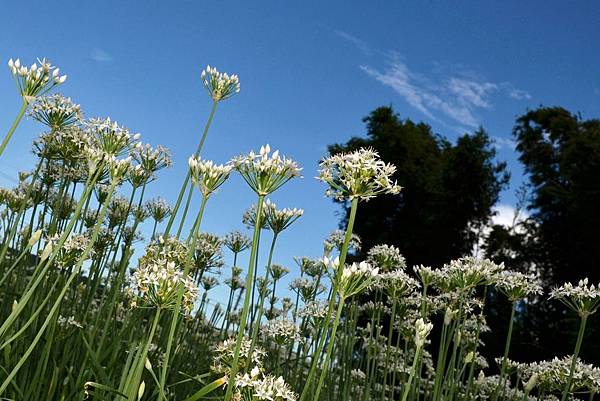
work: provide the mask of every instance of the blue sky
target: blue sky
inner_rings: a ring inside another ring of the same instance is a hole
[[[336,206],[323,195],[325,187],[314,179],[318,162],[328,144],[365,133],[361,118],[378,106],[392,104],[401,117],[430,123],[435,131],[452,139],[481,125],[497,140],[498,159],[508,161],[513,176],[511,189],[502,194],[502,204],[510,205],[522,176],[509,136],[516,116],[539,105],[559,105],[581,113],[584,118],[599,116],[600,3],[589,1],[459,1],[340,1],[316,2],[140,1],[62,2],[5,2],[0,25],[0,59],[19,57],[30,64],[36,57],[47,57],[70,77],[60,91],[81,105],[87,117],[108,116],[140,133],[145,142],[164,145],[172,149],[175,163],[148,191],[173,201],[185,172],[186,160],[195,147],[211,104],[198,76],[206,64],[240,76],[241,94],[220,104],[202,156],[221,162],[266,143],[297,160],[304,168],[304,179],[291,182],[271,197],[280,206],[305,208],[305,216],[284,233],[274,261],[292,266],[291,256],[320,255],[322,238],[337,226]],[[255,197],[238,176],[234,178],[209,202],[203,229],[222,234],[234,228],[242,229],[241,215]],[[24,120],[0,162],[0,185],[11,185],[17,172],[31,167],[30,143],[42,127]],[[19,99],[7,68],[0,76],[0,129],[7,130],[19,107]]]

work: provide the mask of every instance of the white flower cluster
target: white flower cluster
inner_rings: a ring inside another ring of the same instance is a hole
[[[184,273],[181,269],[177,268],[175,262],[171,261],[163,260],[158,263],[142,264],[135,270],[131,277],[131,292],[157,308],[170,309],[174,309],[176,305],[179,291],[183,290],[183,297],[182,308],[185,313],[191,313],[197,298],[198,289],[194,281],[189,276],[184,278]]]
[[[241,155],[234,158],[231,161],[236,169],[252,189],[259,195],[266,196],[273,192],[294,177],[299,177],[301,169],[298,167],[297,163],[292,160],[280,155],[278,149],[272,153],[269,144],[261,147],[258,155],[252,151],[247,155]]]
[[[327,315],[327,308],[328,306],[326,302],[317,300],[315,301],[311,301],[305,304],[303,308],[298,311],[298,316],[302,318],[308,318],[316,320],[325,318]]]
[[[577,285],[573,285],[572,283],[566,283],[559,287],[552,289],[550,294],[550,298],[557,299],[574,311],[582,315],[589,315],[595,313],[600,306],[600,285],[589,284],[589,280],[586,278],[579,281]]]
[[[479,285],[488,284],[495,282],[497,276],[504,268],[503,264],[498,265],[487,259],[481,259],[474,257],[466,257],[454,260],[449,263],[444,265],[442,269],[436,272],[435,284],[444,292],[455,291],[468,291]]]
[[[59,68],[52,66],[46,59],[38,60],[39,66],[35,62],[29,67],[21,64],[20,59],[13,60],[12,57],[8,62],[8,66],[17,83],[21,95],[25,101],[29,103],[37,96],[43,95],[57,85],[64,83],[68,76],[59,74]]]
[[[225,340],[217,345],[214,350],[213,363],[210,369],[219,374],[229,375],[235,354],[236,342],[236,338],[231,338]],[[250,351],[252,347],[252,341],[247,338],[242,338],[241,344],[239,352],[238,371],[243,371],[250,367],[248,366],[262,367],[264,357],[266,356],[266,352],[259,347],[254,347],[251,357],[251,360],[249,360]]]
[[[87,120],[84,124],[84,128],[90,136],[92,140],[93,147],[97,149],[102,155],[120,157],[127,155],[136,146],[141,134],[133,134],[126,128],[113,121],[109,117],[105,119],[95,118]]]
[[[227,234],[223,239],[223,244],[228,247],[231,251],[235,253],[239,253],[247,249],[251,246],[251,242],[250,238],[239,231],[235,230]]]
[[[57,130],[80,122],[82,118],[80,105],[72,102],[71,98],[67,98],[59,94],[55,94],[50,96],[37,97],[31,106],[29,114],[32,118],[46,125],[53,130]]]
[[[572,361],[572,356],[566,356],[560,359],[556,357],[551,360],[528,363],[520,363],[509,360],[509,365],[516,370],[521,377],[523,382],[531,388],[524,389],[531,391],[532,388],[537,388],[555,391],[563,390],[568,380],[570,373]],[[572,389],[580,391],[587,388],[593,393],[597,393],[600,388],[600,368],[584,362],[578,358],[574,367]]]
[[[248,373],[240,374],[236,377],[235,384],[237,394],[235,398],[238,400],[249,401],[259,400],[260,401],[297,401],[297,394],[292,391],[290,387],[281,376],[277,377],[270,375],[264,375],[259,367],[255,367]]]
[[[526,298],[533,295],[540,295],[543,293],[541,284],[539,279],[534,276],[512,271],[501,271],[496,277],[496,288],[506,295],[511,302],[515,302],[518,300]]]
[[[139,164],[135,167],[139,166],[144,173],[150,179],[155,179],[155,173],[164,168],[172,166],[171,152],[168,149],[160,145],[154,148],[151,145],[138,142],[135,146],[132,152],[132,158]]]
[[[158,223],[162,222],[165,218],[171,215],[172,211],[171,207],[164,199],[160,198],[156,198],[149,201],[145,205],[151,217]]]
[[[406,261],[397,247],[383,244],[384,245],[376,245],[369,250],[367,254],[367,262],[379,267],[381,271],[388,271],[396,269],[406,269]]]
[[[78,328],[83,328],[83,325],[77,321],[73,315],[67,318],[61,315],[57,318],[57,321],[58,325],[62,327],[64,329],[73,328],[71,327]]]
[[[292,321],[286,318],[281,319],[269,320],[265,325],[261,327],[261,332],[267,337],[273,339],[277,344],[281,345],[301,341],[300,330],[298,326]]]
[[[388,292],[392,300],[401,297],[408,295],[420,286],[418,282],[402,270],[398,269],[390,272],[383,273],[379,275],[378,285]]]
[[[336,230],[330,233],[330,234],[324,242],[324,246],[325,254],[328,255],[335,249],[341,252],[342,247],[345,239],[345,232],[341,230]],[[359,236],[353,233],[352,234],[349,243],[348,250],[360,251],[361,247],[361,240]]]
[[[227,99],[240,91],[240,85],[238,76],[234,74],[230,76],[226,73],[221,73],[215,68],[208,65],[205,70],[202,71],[201,78],[207,90],[214,101],[216,102]]]
[[[334,276],[337,283],[339,293],[341,297],[347,298],[352,296],[358,294],[373,284],[378,279],[379,273],[379,268],[371,266],[370,264],[364,261],[357,263],[355,262],[349,265],[344,265],[340,273],[339,264],[339,257],[332,260],[324,256],[323,263],[331,267],[334,272]]]
[[[202,160],[198,157],[192,155],[188,160],[192,181],[199,189],[204,196],[209,196],[227,180],[233,168],[232,164],[216,164],[212,161],[208,160]]]
[[[61,269],[66,269],[79,262],[80,258],[84,256],[84,252],[90,243],[90,237],[85,234],[75,234],[68,237],[61,248],[56,252],[55,261],[56,265]],[[49,247],[54,248],[57,243],[60,236],[56,235],[53,237],[48,239]],[[93,254],[90,250],[86,256],[87,259],[92,258]]]
[[[264,205],[264,216],[268,225],[274,233],[279,233],[288,227],[300,217],[303,215],[303,210],[295,208],[292,209],[286,208],[278,210],[276,204],[267,199]]]
[[[328,184],[330,187],[325,194],[338,200],[353,199],[357,198],[367,200],[381,194],[398,194],[402,188],[391,178],[396,170],[395,166],[386,163],[379,159],[378,153],[371,149],[362,148],[356,151],[348,153],[340,153],[321,160],[318,179]]]
[[[431,331],[433,327],[433,323],[427,323],[420,317],[415,323],[415,343],[418,348],[422,348],[424,344],[427,337]]]

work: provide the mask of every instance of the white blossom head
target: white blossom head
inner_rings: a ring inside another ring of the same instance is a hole
[[[80,105],[72,102],[71,98],[67,98],[59,94],[54,95],[39,97],[31,104],[29,115],[35,120],[44,124],[53,130],[57,130],[80,123],[82,119],[82,115]]]
[[[300,176],[301,167],[300,169],[296,162],[292,160],[280,155],[278,150],[271,152],[269,144],[261,147],[258,155],[252,151],[246,155],[241,155],[233,158],[231,162],[247,183],[258,195],[265,196],[269,195],[291,179]]]
[[[287,208],[281,209],[277,209],[277,205],[267,198],[264,205],[264,213],[267,224],[273,232],[278,234],[290,226],[294,222],[303,215],[303,210],[295,208],[291,209]]]
[[[226,73],[219,72],[216,68],[209,66],[201,72],[201,78],[205,87],[209,93],[212,99],[216,102],[227,99],[240,92],[240,85],[238,76],[234,74],[230,75]]]
[[[362,148],[356,151],[347,153],[340,153],[327,157],[321,161],[318,179],[329,185],[326,195],[339,200],[351,200],[356,199],[368,200],[382,194],[398,194],[402,188],[391,178],[396,170],[395,166],[386,163],[381,160],[377,152],[372,149]]]
[[[8,62],[8,66],[11,73],[15,79],[17,86],[22,97],[25,102],[30,103],[38,96],[44,95],[56,86],[65,82],[68,76],[60,74],[59,68],[51,65],[46,59],[38,60],[29,67],[20,63],[20,59],[13,60],[12,57]]]
[[[219,165],[209,160],[201,160],[199,157],[191,156],[188,160],[192,181],[199,189],[204,196],[209,196],[221,186],[226,181],[230,174],[233,167],[231,164]]]
[[[534,276],[512,271],[501,271],[496,277],[496,288],[501,292],[505,294],[512,303],[528,297],[542,294],[542,288],[540,280]]]
[[[426,339],[433,327],[433,324],[427,323],[420,317],[415,323],[415,345],[419,348],[423,347]]]
[[[559,300],[561,302],[569,308],[582,316],[590,315],[596,312],[600,306],[600,285],[589,284],[589,280],[586,278],[579,281],[577,285],[573,285],[572,283],[566,283],[559,287],[552,289],[550,294],[550,298]]]

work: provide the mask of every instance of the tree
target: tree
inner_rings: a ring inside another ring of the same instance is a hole
[[[499,193],[509,181],[505,163],[495,161],[496,152],[489,137],[482,128],[470,135],[460,136],[454,145],[442,136],[434,134],[430,126],[424,123],[415,123],[408,119],[403,120],[389,107],[379,107],[362,120],[366,123],[367,137],[352,137],[347,143],[328,146],[331,154],[355,150],[361,147],[370,147],[378,151],[384,161],[397,166],[396,179],[404,188],[399,196],[381,196],[360,205],[356,219],[355,232],[363,239],[363,254],[373,246],[379,244],[395,245],[400,249],[410,265],[419,264],[438,266],[451,260],[471,253],[479,238],[478,231],[488,223],[492,214],[492,207],[498,199]],[[348,204],[344,204],[342,227],[349,214]]]
[[[517,152],[528,176],[528,191],[531,195],[528,200],[529,218],[520,224],[518,230],[512,230],[497,226],[493,228],[487,241],[487,256],[498,262],[504,262],[509,269],[537,271],[543,279],[547,288],[587,277],[593,282],[600,282],[600,212],[598,208],[600,204],[600,119],[584,120],[561,107],[541,107],[526,113],[517,119],[513,134],[517,142]],[[524,346],[544,358],[571,352],[576,331],[577,318],[555,302],[545,300],[533,306],[523,316],[524,332],[531,334],[532,342]],[[600,361],[600,343],[587,340],[583,355],[590,361]],[[595,317],[588,332],[590,339],[599,336],[598,317]],[[556,333],[571,334],[567,341],[556,342]]]

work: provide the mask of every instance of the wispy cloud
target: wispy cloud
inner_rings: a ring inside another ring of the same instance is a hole
[[[90,55],[93,60],[100,62],[109,62],[113,60],[113,59],[112,55],[111,55],[105,51],[99,48],[93,48]]]
[[[511,89],[509,92],[509,96],[514,99],[519,100],[529,100],[532,98],[531,94],[526,91],[518,89]]]
[[[364,71],[381,83],[390,87],[401,96],[412,106],[428,117],[437,120],[439,113],[465,126],[473,128],[479,126],[479,120],[475,114],[476,109],[490,107],[489,94],[497,89],[496,85],[488,82],[481,82],[464,78],[451,78],[433,82],[428,78],[414,72],[402,61],[395,55],[390,61],[387,69],[383,72],[366,65],[359,67]]]
[[[359,50],[366,55],[371,55],[371,51],[370,47],[366,42],[351,34],[343,31],[337,30],[332,31],[338,36],[343,39],[355,46]]]
[[[498,136],[493,136],[492,139],[493,139],[497,149],[504,149],[515,150],[516,146],[516,141],[512,140],[514,139],[500,137]]]
[[[367,65],[359,66],[363,71],[384,85],[391,88],[402,97],[413,107],[429,118],[444,122],[447,118],[467,128],[475,128],[481,125],[479,112],[493,108],[493,96],[502,95],[515,99],[530,99],[529,93],[515,88],[509,83],[495,83],[474,74],[455,70],[452,74],[440,73],[439,65],[433,70],[426,74],[414,71],[408,65],[396,52],[388,56],[387,65],[384,70],[379,70]]]

